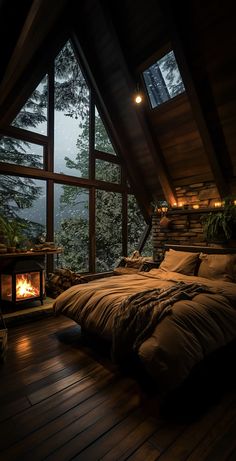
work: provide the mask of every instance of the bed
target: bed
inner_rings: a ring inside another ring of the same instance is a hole
[[[179,251],[176,247],[168,250],[160,267],[149,271],[98,279],[91,282],[73,286],[60,295],[55,301],[53,307],[56,314],[63,314],[78,323],[84,331],[96,335],[109,343],[113,360],[119,364],[128,363],[136,356],[150,377],[156,382],[159,392],[168,392],[178,387],[189,375],[194,367],[212,353],[234,341],[236,337],[236,254],[209,254],[198,249],[193,251]]]

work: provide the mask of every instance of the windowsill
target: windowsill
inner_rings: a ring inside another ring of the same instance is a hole
[[[108,271],[106,272],[90,273],[82,274],[82,273],[80,274],[84,279],[88,281],[97,279],[102,278],[109,277],[113,275],[114,275],[113,271]]]

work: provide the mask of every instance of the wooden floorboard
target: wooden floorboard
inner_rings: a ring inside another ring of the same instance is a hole
[[[8,348],[6,361],[0,365],[0,461],[44,460],[67,461],[72,460],[83,461],[112,460],[149,461],[236,461],[236,392],[233,386],[227,386],[208,403],[207,398],[199,413],[191,412],[191,403],[196,411],[196,394],[188,395],[187,412],[183,401],[177,399],[181,394],[173,395],[167,405],[132,371],[124,373],[111,362],[108,349],[88,341],[82,335],[79,327],[73,322],[62,317],[50,316],[33,321],[10,326],[8,333]]]

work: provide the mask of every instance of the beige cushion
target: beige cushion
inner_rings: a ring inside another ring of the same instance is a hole
[[[220,279],[225,281],[229,281],[233,282],[236,281],[236,255],[226,254],[207,254],[201,253],[200,258],[201,262],[198,271],[198,276],[203,277],[214,280]]]
[[[187,275],[194,275],[195,269],[198,261],[199,253],[195,253],[180,251],[178,251],[171,249],[166,252],[163,262],[158,267],[164,271],[168,271],[177,272]]]

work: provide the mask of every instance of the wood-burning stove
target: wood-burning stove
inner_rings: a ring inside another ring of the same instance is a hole
[[[0,275],[0,300],[2,301],[3,307],[5,303],[14,307],[22,307],[23,304],[37,300],[40,300],[42,305],[45,294],[45,277],[44,266],[40,261],[34,260],[21,259],[21,260],[11,262],[10,264],[2,269]]]

